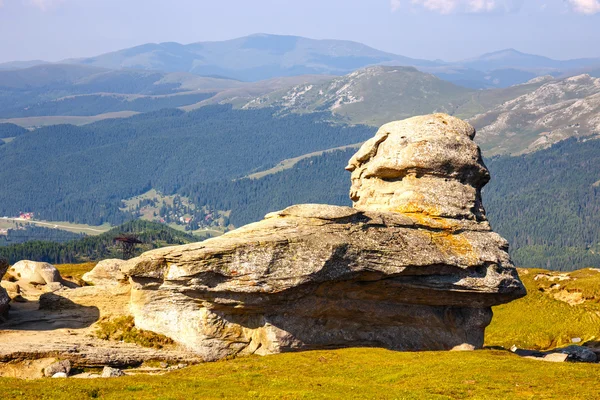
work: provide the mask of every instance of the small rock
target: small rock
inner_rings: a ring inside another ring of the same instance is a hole
[[[167,368],[169,365],[165,362],[160,362],[160,364],[159,364],[161,368]]]
[[[181,363],[177,365],[178,369],[186,368],[188,365],[189,364]]]
[[[579,343],[583,340],[581,338],[577,337],[576,338],[572,338],[571,341],[573,343]]]
[[[552,353],[545,355],[543,358],[544,361],[555,362],[564,362],[568,359],[568,354],[560,353]]]
[[[54,292],[59,290],[63,288],[64,286],[59,282],[51,282],[46,285],[45,284],[44,290],[47,292]]]
[[[93,373],[89,373],[85,372],[83,373],[77,374],[72,376],[72,378],[85,379],[89,379],[100,378],[101,376],[101,375]]]
[[[567,354],[570,361],[575,361],[593,363],[597,361],[597,356],[593,351],[588,348],[580,346],[572,345],[565,348],[558,350],[562,353]]]
[[[69,376],[64,372],[58,372],[53,375],[52,374],[52,378],[66,378]]]
[[[84,281],[95,286],[107,286],[118,285],[125,280],[125,275],[121,273],[120,268],[125,262],[124,260],[116,259],[107,259],[99,262],[93,269],[82,276],[83,281]]]
[[[53,363],[44,369],[44,376],[49,377],[54,377],[55,374],[60,373],[64,373],[68,376],[69,373],[71,369],[71,362],[68,360],[64,360]]]
[[[111,367],[105,366],[102,372],[102,377],[105,378],[118,377],[126,375],[123,371],[117,368],[113,368]]]
[[[458,345],[456,346],[451,349],[451,351],[473,351],[475,350],[475,346],[471,345],[473,344],[464,343],[460,345]]]

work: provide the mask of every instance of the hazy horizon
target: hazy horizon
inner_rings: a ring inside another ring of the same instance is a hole
[[[555,0],[528,2],[521,0],[307,0],[301,3],[296,1],[258,0],[251,3],[236,0],[226,0],[218,3],[188,0],[176,0],[168,3],[157,0],[120,2],[113,0],[0,0],[0,35],[6,39],[0,42],[0,62],[42,59],[53,62],[71,58],[87,57],[148,43],[172,42],[185,43],[226,40],[258,33],[301,36],[316,39],[335,39],[359,42],[380,50],[415,58],[455,61],[509,48],[557,59],[588,58],[600,57],[600,50],[594,44],[600,40],[600,0]]]

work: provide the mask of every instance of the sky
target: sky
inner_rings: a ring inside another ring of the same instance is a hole
[[[600,0],[209,0],[0,0],[0,62],[39,59],[54,61],[68,58],[92,56],[145,43],[172,41],[182,43],[229,39],[256,33],[287,34],[319,39],[335,39],[354,40],[385,51],[416,58],[452,61],[473,57],[488,52],[509,48],[559,59],[600,56]]]

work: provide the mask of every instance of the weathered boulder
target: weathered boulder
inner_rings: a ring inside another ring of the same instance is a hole
[[[125,375],[125,373],[121,370],[120,369],[107,366],[106,365],[103,369],[101,377],[103,378],[120,377]]]
[[[59,283],[62,281],[59,271],[52,265],[45,262],[36,262],[27,260],[23,260],[14,264],[10,269],[11,273],[19,279],[31,283],[43,285],[55,282]]]
[[[66,375],[63,377],[67,377],[71,370],[71,362],[68,360],[62,360],[54,363],[50,365],[44,369],[44,376],[49,377],[55,377],[55,375],[60,373],[64,373]]]
[[[85,282],[97,286],[106,286],[117,285],[126,280],[125,276],[121,273],[120,268],[125,261],[118,259],[109,259],[101,261],[90,271],[84,274],[82,278]]]
[[[355,346],[378,346],[399,350],[428,350],[482,347],[485,328],[492,319],[491,306],[508,302],[526,294],[507,252],[508,243],[491,230],[481,203],[480,190],[490,177],[473,140],[474,130],[468,124],[447,115],[437,114],[384,125],[373,140],[367,141],[350,162],[354,208],[312,204],[298,205],[267,215],[265,219],[204,242],[149,251],[125,263],[121,268],[132,284],[131,309],[138,327],[166,335],[210,361],[237,354],[267,354],[293,350]]]
[[[0,258],[0,280],[2,279],[8,270],[9,266],[10,266],[8,260],[4,259],[5,258]]]
[[[9,302],[10,304],[11,298],[7,291],[4,287],[0,286],[0,317],[4,317],[7,316],[10,307]],[[9,264],[7,260],[0,258],[0,280],[4,276],[7,271],[9,267]]]

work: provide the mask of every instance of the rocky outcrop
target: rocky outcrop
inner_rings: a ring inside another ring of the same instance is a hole
[[[399,350],[429,350],[482,347],[485,328],[492,318],[491,307],[524,296],[525,290],[507,253],[508,243],[491,230],[481,203],[480,190],[490,178],[473,139],[475,132],[470,125],[443,113],[384,125],[373,139],[367,141],[350,162],[354,208],[325,205],[298,205],[267,215],[264,220],[203,242],[154,250],[128,261],[120,268],[132,282],[131,307],[137,327],[166,335],[209,361],[237,354],[267,354],[294,350],[354,346],[378,346]]]
[[[82,277],[84,282],[97,286],[107,286],[118,285],[124,281],[127,282],[125,276],[121,273],[120,268],[124,261],[119,259],[108,259],[100,261],[90,272],[85,273]]]

